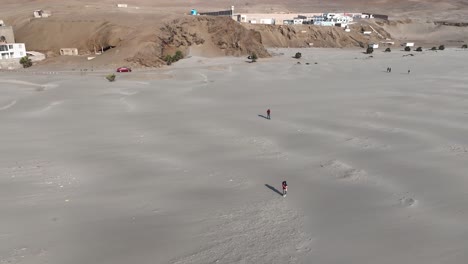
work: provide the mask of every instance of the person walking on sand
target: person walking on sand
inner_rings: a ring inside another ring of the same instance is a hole
[[[408,74],[410,74],[410,69],[408,69]]]
[[[288,186],[286,181],[283,181],[282,183],[283,197],[286,197],[287,191]]]
[[[270,114],[271,112],[269,108],[267,111],[267,119],[272,119],[270,118]]]

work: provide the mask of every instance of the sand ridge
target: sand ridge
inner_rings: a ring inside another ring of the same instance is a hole
[[[187,58],[169,70],[156,70],[154,75],[169,75],[173,78],[144,78],[149,72],[121,75],[112,84],[105,79],[106,70],[81,75],[66,71],[50,76],[27,73],[0,73],[1,108],[17,102],[1,111],[0,199],[6,203],[0,203],[0,262],[23,263],[148,263],[367,263],[465,263],[466,256],[468,208],[466,204],[466,117],[465,111],[466,53],[456,48],[404,57],[405,51],[375,52],[371,58],[357,50],[312,49],[274,49],[279,55],[247,64],[244,58]],[[289,190],[287,197],[280,196],[282,180],[288,180]],[[57,86],[39,92],[31,88],[52,84]],[[304,53],[299,65],[292,55],[298,51]],[[270,121],[262,116],[269,107],[272,111]],[[393,73],[384,72],[391,65]]]

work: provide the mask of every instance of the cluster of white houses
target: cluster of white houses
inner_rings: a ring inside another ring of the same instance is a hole
[[[242,23],[258,24],[277,25],[295,25],[310,24],[322,26],[338,26],[345,27],[356,19],[366,19],[375,18],[388,20],[388,16],[368,13],[235,13],[232,5],[230,10],[217,11],[211,12],[203,12],[199,13],[196,9],[192,9],[190,13],[192,15],[228,16],[232,17],[235,20]]]
[[[243,14],[233,14],[233,19],[237,20],[238,22],[256,24],[283,25],[296,25],[309,24],[323,26],[338,26],[345,27],[357,19],[364,19],[375,18],[388,19],[388,17],[384,15],[375,15],[367,13],[269,13],[259,13],[255,14],[245,13]]]
[[[346,14],[328,13],[301,13],[303,14],[295,13],[286,13],[284,14],[281,13],[277,14],[238,14],[234,16],[234,19],[242,23],[260,24],[279,25],[295,25],[310,24],[326,26],[335,26],[336,23],[347,24],[353,21],[353,17]]]

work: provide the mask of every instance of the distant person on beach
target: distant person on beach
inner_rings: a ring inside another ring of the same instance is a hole
[[[283,197],[285,197],[287,193],[287,190],[288,186],[286,181],[283,181],[282,183]]]
[[[408,74],[410,74],[410,70],[408,68]]]
[[[271,112],[269,108],[267,111],[267,119],[272,119],[270,118],[270,114]]]

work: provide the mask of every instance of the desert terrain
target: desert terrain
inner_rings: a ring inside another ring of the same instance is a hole
[[[168,1],[126,0],[130,8],[117,10],[115,1],[3,0],[0,18],[14,27],[17,41],[26,43],[28,49],[46,53],[49,58],[26,69],[0,72],[0,264],[160,263],[165,264],[204,263],[289,263],[360,264],[364,263],[465,264],[468,258],[468,177],[468,125],[467,50],[459,47],[468,42],[467,1],[279,1]],[[353,32],[349,36],[337,27],[242,25],[228,18],[191,17],[185,14],[192,8],[209,11],[224,9],[234,4],[239,12],[366,11],[390,15],[388,22],[374,20],[353,25],[354,32],[372,25],[382,34],[398,43],[387,53],[380,49],[365,55],[363,45],[377,39]],[[166,67],[163,57],[181,49],[186,58]],[[410,40],[425,48],[422,52],[404,52],[398,44]],[[117,73],[115,83],[104,78],[122,64],[133,67],[132,73]],[[57,55],[61,47],[78,47],[83,56],[71,57]],[[51,18],[30,19],[34,9],[51,10]],[[97,47],[109,49],[89,62],[87,57]],[[281,195],[281,182],[285,180],[290,184],[287,197]],[[245,57],[254,52],[260,56],[254,64]],[[446,50],[429,51],[430,46],[446,45]],[[302,48],[312,40],[315,48]],[[271,109],[271,119],[265,119],[267,109]],[[297,51],[303,55],[300,59],[293,58]]]
[[[308,47],[311,42],[315,47],[352,48],[364,48],[369,44],[383,41],[375,34],[365,37],[360,31],[364,29],[368,31],[370,25],[387,38],[395,42],[396,46],[404,42],[413,42],[425,48],[442,45],[449,47],[459,47],[468,41],[468,28],[465,21],[468,16],[468,1],[361,1],[357,0],[347,1],[254,1],[168,1],[130,0],[125,2],[129,8],[118,8],[115,1],[69,0],[65,1],[51,0],[32,1],[24,0],[18,5],[18,1],[4,0],[0,12],[0,18],[14,27],[17,42],[25,43],[28,50],[46,53],[48,60],[38,64],[46,67],[68,65],[78,68],[89,68],[116,67],[124,65],[132,67],[160,67],[165,65],[164,57],[180,49],[186,56],[195,55],[207,57],[226,56],[245,56],[256,52],[261,57],[267,57],[266,48],[298,47]],[[389,15],[389,21],[360,21],[351,27],[351,32],[347,33],[340,28],[304,25],[300,26],[279,26],[249,25],[236,23],[228,18],[198,17],[188,16],[189,11],[194,8],[201,12],[230,9],[231,5],[235,5],[235,12],[248,13],[265,12],[371,12]],[[77,48],[82,56],[78,58],[65,58],[58,56],[60,48]],[[32,10],[43,9],[51,12],[52,17],[37,19],[32,18]],[[86,58],[101,50],[106,51],[91,61]]]
[[[272,49],[270,57],[251,64],[238,57],[208,58],[192,56],[162,70],[144,70],[119,74],[112,84],[103,77],[109,72],[0,72],[0,142],[2,149],[0,160],[0,263],[368,263],[461,264],[466,262],[468,243],[468,201],[466,172],[468,163],[466,61],[468,53],[458,48],[435,52],[427,51],[410,56],[404,51],[376,52],[370,57],[359,50],[303,49],[300,61],[292,58],[297,49]],[[283,179],[289,182],[288,197],[279,195]],[[268,107],[272,110],[272,120],[263,118]]]

